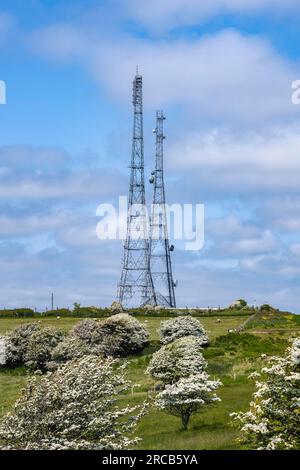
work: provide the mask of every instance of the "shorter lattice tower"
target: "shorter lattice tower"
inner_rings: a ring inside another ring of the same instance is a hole
[[[156,146],[155,169],[152,173],[149,181],[154,185],[154,191],[152,208],[151,213],[149,242],[151,280],[154,290],[154,304],[168,307],[176,307],[175,293],[174,288],[176,284],[173,279],[170,252],[174,251],[174,245],[170,245],[169,241],[165,197],[163,159],[163,142],[165,138],[163,131],[163,123],[165,119],[164,115],[162,111],[157,111],[156,118],[156,127],[153,132],[156,134]]]

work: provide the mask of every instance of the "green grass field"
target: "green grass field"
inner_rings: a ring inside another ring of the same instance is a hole
[[[54,317],[37,319],[37,318],[0,318],[0,335],[10,331],[19,325],[30,322],[39,321],[46,326],[54,326],[68,332],[77,322],[82,320],[82,318],[62,318],[58,319]],[[243,317],[234,316],[230,317],[224,317],[220,318],[221,322],[217,323],[218,317],[207,317],[201,318],[201,322],[208,332],[210,337],[213,338],[220,335],[226,334],[228,330],[237,327],[244,319]],[[144,323],[149,331],[151,336],[151,340],[157,340],[158,338],[157,330],[160,324],[160,322],[168,319],[168,317],[162,317],[164,318],[157,317],[139,316],[138,320]]]
[[[230,413],[234,411],[247,410],[254,385],[248,377],[249,373],[261,366],[260,354],[265,353],[269,355],[282,353],[288,344],[287,337],[299,333],[298,325],[284,334],[270,328],[261,335],[259,331],[252,334],[251,330],[241,334],[228,334],[228,330],[235,328],[245,321],[243,317],[222,317],[219,322],[216,317],[205,317],[200,320],[210,335],[211,345],[203,352],[208,362],[208,371],[213,377],[220,378],[223,384],[219,391],[222,402],[207,408],[204,412],[192,417],[188,431],[182,431],[179,419],[150,407],[149,413],[143,418],[138,427],[137,435],[142,438],[138,445],[140,449],[188,450],[203,449],[240,449],[237,440],[237,431],[230,426]],[[139,321],[144,322],[151,335],[151,345],[140,355],[129,358],[128,365],[128,376],[135,383],[141,384],[139,388],[133,388],[131,393],[120,399],[132,404],[147,399],[152,400],[154,393],[154,383],[144,372],[150,360],[152,352],[159,347],[157,329],[164,318],[139,317]],[[2,415],[10,409],[26,383],[27,373],[23,367],[13,370],[0,370],[0,414]],[[60,328],[67,331],[80,319],[72,318],[42,318],[42,323]],[[0,319],[0,334],[4,334],[22,323],[25,323],[33,319]]]

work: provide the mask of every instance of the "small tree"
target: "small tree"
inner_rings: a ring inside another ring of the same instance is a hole
[[[155,379],[161,381],[165,384],[171,384],[184,377],[198,374],[205,370],[207,365],[205,359],[203,358],[201,345],[202,343],[201,339],[193,336],[190,336],[181,338],[163,347],[155,353],[154,353],[147,369],[146,373],[150,375]]]
[[[48,327],[35,331],[30,337],[28,343],[26,351],[24,358],[25,365],[29,368],[33,370],[37,370],[44,371],[47,369],[47,364],[51,359],[51,354],[53,350],[64,337],[64,332],[56,329],[52,327]]]
[[[216,381],[210,380],[206,372],[202,372],[201,374],[189,376],[189,377],[180,379],[179,381],[171,385],[167,385],[165,389],[157,395],[156,404],[160,409],[168,411],[171,414],[181,418],[183,429],[187,430],[189,421],[192,414],[201,412],[200,411],[208,404],[220,401],[220,398],[213,392],[221,385],[220,381]]]
[[[40,330],[40,323],[35,322],[24,324],[14,329],[6,338],[6,365],[10,367],[15,367],[19,365],[23,365],[25,361],[24,357],[27,351],[29,341],[32,335],[36,332]]]
[[[263,368],[261,374],[256,373],[251,376],[259,379],[256,382],[256,390],[253,397],[253,401],[250,404],[250,410],[246,412],[234,413],[232,415],[235,424],[241,431],[241,441],[253,449],[279,450],[284,449],[300,449],[300,337],[293,342],[292,348],[288,348],[286,355],[280,358],[276,357],[269,358],[270,366]]]
[[[2,443],[2,449],[51,450],[104,450],[125,449],[134,445],[138,440],[131,437],[138,421],[145,411],[145,406],[133,407],[116,405],[120,395],[127,392],[131,385],[126,379],[124,373],[124,366],[118,366],[114,360],[110,359],[105,360],[92,356],[86,356],[79,360],[69,362],[55,371],[44,376],[31,378],[21,397],[16,403],[12,412],[5,417],[0,426],[0,439]]]
[[[162,322],[159,330],[160,340],[162,344],[166,344],[170,343],[175,340],[187,336],[194,336],[198,337],[201,342],[201,346],[207,346],[209,341],[207,334],[200,322],[196,319],[187,315],[186,317],[180,317],[172,319]]]
[[[260,311],[270,312],[276,310],[269,304],[264,304],[260,306]]]

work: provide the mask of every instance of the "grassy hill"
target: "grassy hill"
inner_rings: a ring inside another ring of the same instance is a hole
[[[282,331],[295,329],[300,328],[300,315],[292,314],[288,312],[283,312],[275,310],[266,311],[262,310],[257,312],[251,316],[242,324],[243,330],[267,330],[271,329],[274,333],[274,330],[282,330]],[[261,331],[264,333],[265,331]]]
[[[214,377],[220,378],[223,384],[219,392],[222,402],[207,408],[204,412],[192,417],[189,431],[182,431],[179,420],[166,413],[158,411],[152,406],[148,415],[140,422],[137,433],[142,439],[137,447],[143,449],[185,449],[189,450],[200,449],[236,449],[241,448],[237,442],[237,431],[231,427],[229,414],[234,411],[247,410],[253,389],[253,383],[248,377],[249,373],[260,368],[262,364],[261,354],[273,355],[282,353],[288,345],[288,337],[300,334],[300,322],[288,314],[280,315],[276,312],[267,313],[258,312],[248,318],[247,331],[240,333],[227,333],[245,323],[245,316],[237,315],[215,317],[210,315],[201,318],[202,323],[208,332],[211,339],[210,346],[203,352],[208,363],[208,372]],[[128,376],[132,381],[141,385],[132,389],[131,393],[120,398],[130,404],[136,403],[147,399],[151,401],[154,395],[154,383],[144,372],[154,351],[159,348],[157,328],[166,317],[139,316],[139,320],[145,324],[151,335],[151,344],[142,354],[128,358]],[[0,415],[6,413],[13,405],[26,381],[27,373],[24,368],[10,370],[0,370]],[[68,331],[80,318],[52,318],[41,318],[43,325],[53,325]],[[32,321],[27,318],[0,318],[0,335],[22,323]],[[280,326],[284,331],[278,331]]]

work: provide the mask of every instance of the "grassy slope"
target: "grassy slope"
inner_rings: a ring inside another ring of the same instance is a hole
[[[60,328],[66,331],[70,329],[79,321],[84,320],[81,318],[62,318],[58,319],[54,318],[41,318],[40,320],[35,318],[16,318],[14,319],[0,318],[0,335],[5,333],[13,329],[17,326],[26,323],[34,321],[41,321],[44,326],[55,326],[56,328]],[[223,317],[219,324],[216,317],[204,317],[200,319],[201,322],[207,330],[211,338],[227,333],[228,329],[237,327],[244,319],[244,317],[233,316],[231,317]],[[167,320],[169,318],[150,317],[146,317],[139,316],[138,320],[145,323],[151,335],[151,340],[157,340],[158,338],[157,329],[161,321]]]
[[[233,449],[239,448],[236,441],[237,431],[231,428],[229,413],[243,409],[247,409],[253,390],[253,384],[247,377],[250,371],[261,365],[259,357],[262,352],[269,354],[279,354],[287,346],[281,335],[269,333],[268,339],[250,335],[227,335],[228,330],[237,327],[244,319],[236,317],[223,317],[220,323],[213,317],[203,317],[201,321],[209,333],[212,343],[210,347],[204,352],[209,364],[209,373],[213,376],[218,377],[222,380],[223,385],[219,392],[222,402],[206,409],[203,413],[194,416],[191,421],[190,429],[184,433],[180,428],[179,419],[151,408],[149,413],[140,423],[137,433],[142,439],[137,448],[146,449]],[[153,383],[144,373],[152,353],[158,346],[158,341],[157,329],[162,319],[158,318],[139,317],[139,321],[144,321],[151,334],[152,344],[141,356],[130,358],[129,363],[128,374],[130,379],[141,386],[132,390],[131,394],[121,399],[132,404],[140,401],[152,395]],[[13,404],[26,380],[26,373],[24,369],[18,369],[10,372],[0,371],[0,414],[6,412]],[[41,320],[46,325],[54,325],[66,330],[72,327],[79,319],[68,318],[59,320],[51,318]],[[0,334],[12,329],[18,324],[29,321],[21,319],[0,319]]]
[[[20,391],[24,386],[26,382],[27,373],[24,367],[12,370],[0,371],[0,417],[7,413],[11,408],[13,404],[18,397],[20,393]]]

